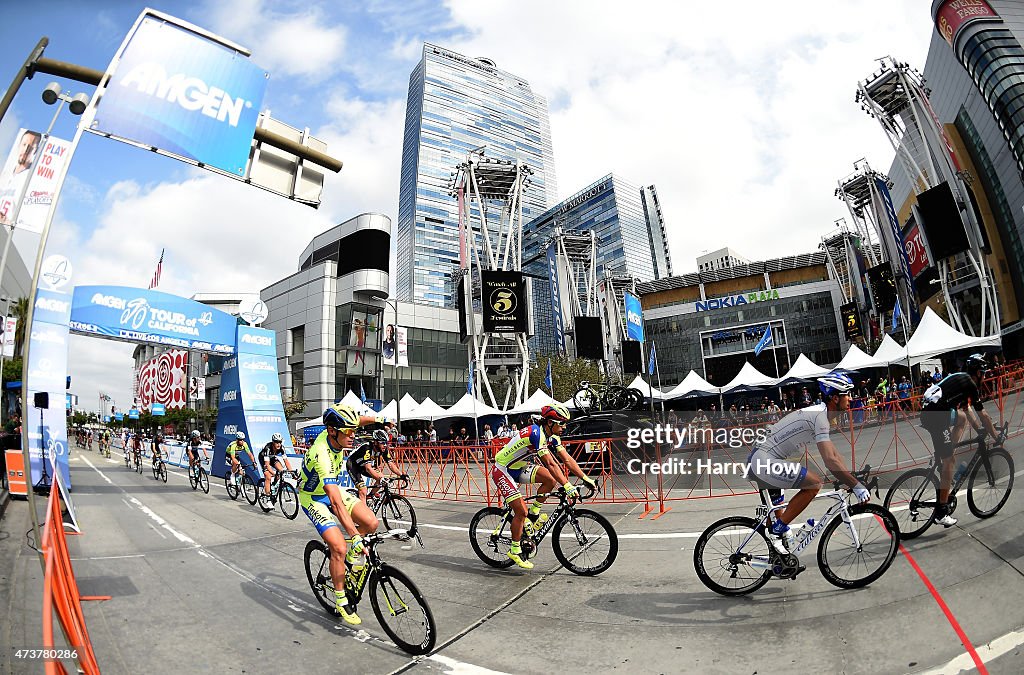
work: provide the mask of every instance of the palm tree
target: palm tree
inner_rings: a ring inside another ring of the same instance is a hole
[[[28,310],[28,297],[22,297],[17,299],[10,309],[10,314],[18,319],[15,333],[14,356],[17,357],[21,355],[25,337],[25,327],[26,317]]]

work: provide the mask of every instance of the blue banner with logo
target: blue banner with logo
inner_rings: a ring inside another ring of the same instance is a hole
[[[115,421],[116,421],[120,422],[124,420],[124,414],[120,412],[116,412],[114,416]]]
[[[165,20],[145,17],[127,43],[97,110],[93,131],[150,146],[239,176],[244,174],[266,86],[267,73],[238,52]]]
[[[23,429],[27,434],[27,441],[30,453],[30,477],[33,485],[38,485],[41,481],[52,484],[55,471],[59,471],[64,485],[70,490],[71,480],[68,459],[66,407],[59,406],[59,400],[67,400],[68,323],[72,304],[70,296],[59,291],[40,288],[37,292],[33,309],[34,315],[29,340],[27,395],[23,417]],[[43,409],[34,407],[35,394],[48,393],[48,407]],[[46,460],[44,476],[44,456]]]
[[[116,286],[77,286],[74,291],[70,312],[71,332],[111,338],[138,343],[150,343],[224,354],[234,353],[237,321],[232,315],[195,301],[158,291]]]
[[[226,474],[225,452],[227,445],[235,440],[235,434],[240,431],[246,434],[246,441],[255,454],[269,441],[274,433],[280,433],[284,439],[286,452],[293,452],[290,434],[284,412],[277,366],[275,333],[269,330],[238,325],[237,330],[238,355],[225,360],[221,381],[221,393],[216,436],[211,471],[215,476],[222,477]],[[247,459],[242,462],[254,480],[259,480],[262,474],[249,469]]]
[[[151,403],[151,414],[154,416],[165,416],[166,414],[165,404],[161,403]]]
[[[626,318],[627,338],[643,342],[644,340],[644,333],[642,307],[638,297],[628,292],[624,292],[624,298],[625,314]]]
[[[549,280],[553,323],[555,334],[556,348],[559,354],[565,354],[564,328],[560,294],[559,289],[559,275],[557,261],[556,244],[552,243],[547,248]]]
[[[134,408],[129,410],[128,416],[130,420],[138,420],[140,416],[140,411]]]

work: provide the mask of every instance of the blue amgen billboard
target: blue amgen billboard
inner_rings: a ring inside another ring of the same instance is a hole
[[[114,286],[79,286],[74,289],[71,309],[70,326],[72,332],[141,343],[158,344],[225,354],[235,353],[236,318],[227,313],[195,301],[156,291]]]
[[[644,332],[642,310],[641,304],[639,298],[626,291],[624,294],[624,301],[626,320],[627,338],[644,342]]]
[[[178,25],[148,15],[141,21],[125,47],[101,100],[97,105],[95,121],[91,130],[145,145],[237,175],[244,174],[266,85],[267,73],[238,52]]]

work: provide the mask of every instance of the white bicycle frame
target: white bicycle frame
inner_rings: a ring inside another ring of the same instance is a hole
[[[841,516],[848,529],[855,548],[860,549],[860,543],[858,534],[852,523],[847,502],[848,490],[836,490],[816,495],[815,500],[828,498],[836,502],[826,510],[824,514],[807,535],[802,539],[791,553],[797,555],[803,552],[821,533],[837,515]],[[759,525],[767,530],[768,515],[785,508],[786,504],[768,507],[763,504],[757,508],[757,514],[760,518]],[[771,567],[770,562],[761,557],[751,556],[750,565],[756,567]],[[756,530],[749,535],[737,549],[737,553],[741,553],[743,549],[756,535]]]

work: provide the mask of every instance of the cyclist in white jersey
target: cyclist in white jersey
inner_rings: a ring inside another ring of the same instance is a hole
[[[859,502],[869,501],[870,493],[848,470],[830,438],[830,420],[849,409],[850,391],[854,386],[852,380],[844,373],[832,373],[817,380],[825,402],[796,410],[769,427],[767,438],[754,447],[748,458],[750,473],[762,483],[775,488],[801,488],[776,518],[767,534],[778,552],[787,553],[786,543],[790,525],[816,496],[823,482],[823,478],[802,465],[798,460],[807,445],[816,444],[825,466],[839,481],[851,487]]]

